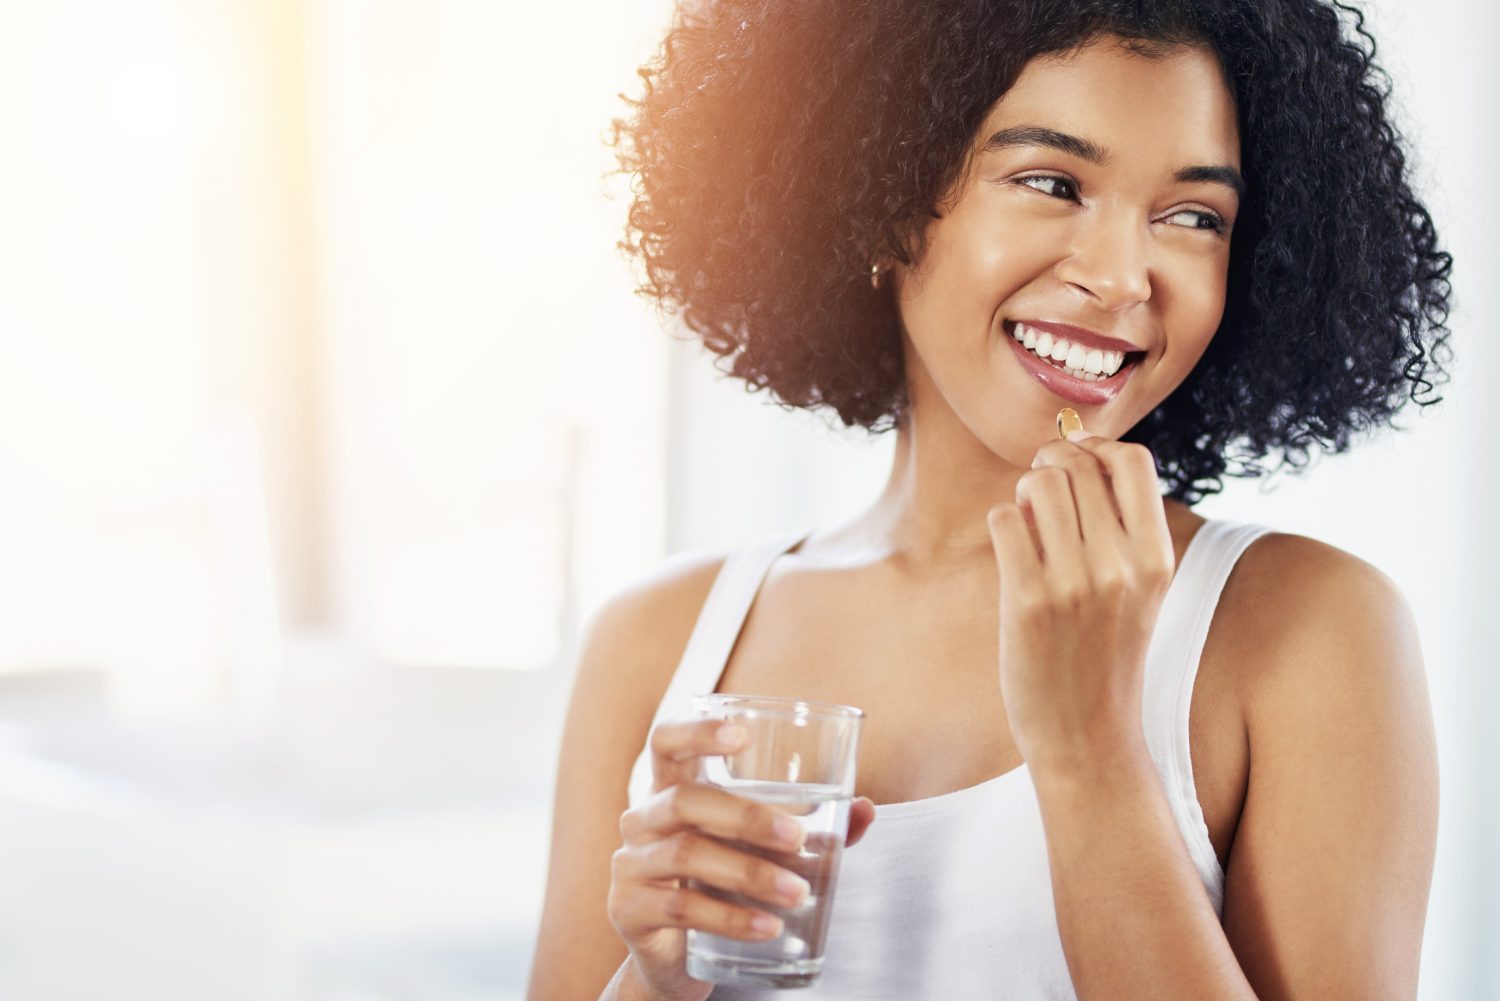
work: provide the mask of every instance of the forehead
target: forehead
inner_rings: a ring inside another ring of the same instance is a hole
[[[1156,55],[1142,55],[1108,39],[1066,52],[1045,54],[1030,60],[1010,89],[991,108],[980,134],[986,137],[998,128],[1021,123],[1047,126],[1089,139],[1113,153],[1168,162],[1210,162],[1239,164],[1239,140],[1235,104],[1214,53],[1203,47],[1176,46]]]

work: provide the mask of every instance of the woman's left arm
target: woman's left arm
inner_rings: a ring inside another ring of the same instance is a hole
[[[1014,734],[1031,768],[1045,827],[1057,917],[1070,973],[1081,1001],[1215,999],[1410,1001],[1416,996],[1418,964],[1435,848],[1438,786],[1435,742],[1418,637],[1409,607],[1395,585],[1367,563],[1310,539],[1281,537],[1285,570],[1259,597],[1246,630],[1251,668],[1242,695],[1250,747],[1250,778],[1226,873],[1223,923],[1216,916],[1173,818],[1140,729],[1140,689],[1145,649],[1165,587],[1159,575],[1166,520],[1150,506],[1156,478],[1141,447],[1090,438],[1044,445],[1037,467],[1065,471],[1023,480],[1016,504],[997,506],[989,520],[1001,569],[1001,680]]]

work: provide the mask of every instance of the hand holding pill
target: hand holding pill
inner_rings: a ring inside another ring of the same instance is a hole
[[[1031,468],[1017,482],[1015,502],[1002,502],[989,511],[988,523],[1000,571],[999,673],[1003,698],[1014,738],[1034,774],[1110,759],[1121,751],[1142,749],[1141,704],[1146,650],[1176,565],[1153,455],[1142,445],[1111,440],[1085,431],[1077,411],[1064,407],[1057,415],[1058,438],[1040,446]]]

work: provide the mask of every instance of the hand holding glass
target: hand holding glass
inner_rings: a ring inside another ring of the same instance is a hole
[[[774,805],[800,822],[807,835],[800,850],[783,852],[735,839],[723,842],[734,849],[765,859],[804,878],[810,890],[797,904],[767,906],[763,902],[689,878],[689,887],[728,903],[768,910],[784,922],[780,934],[768,940],[747,941],[689,928],[687,935],[686,971],[694,979],[751,987],[787,988],[809,986],[817,980],[823,966],[825,941],[854,792],[858,734],[863,715],[860,709],[792,699],[722,694],[694,696],[694,713],[700,717],[723,720],[746,728],[751,738],[738,752],[702,757],[700,781],[738,796]]]

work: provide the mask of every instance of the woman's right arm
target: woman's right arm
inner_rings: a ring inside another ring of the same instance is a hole
[[[609,919],[607,905],[612,875],[612,855],[621,844],[620,820],[629,805],[627,789],[634,758],[646,741],[654,713],[678,663],[722,558],[700,556],[672,559],[648,579],[614,596],[591,619],[582,643],[566,718],[555,786],[550,855],[545,904],[530,976],[528,1001],[580,1001],[597,998],[609,987],[608,997],[631,998],[629,979],[616,977],[629,953]]]

